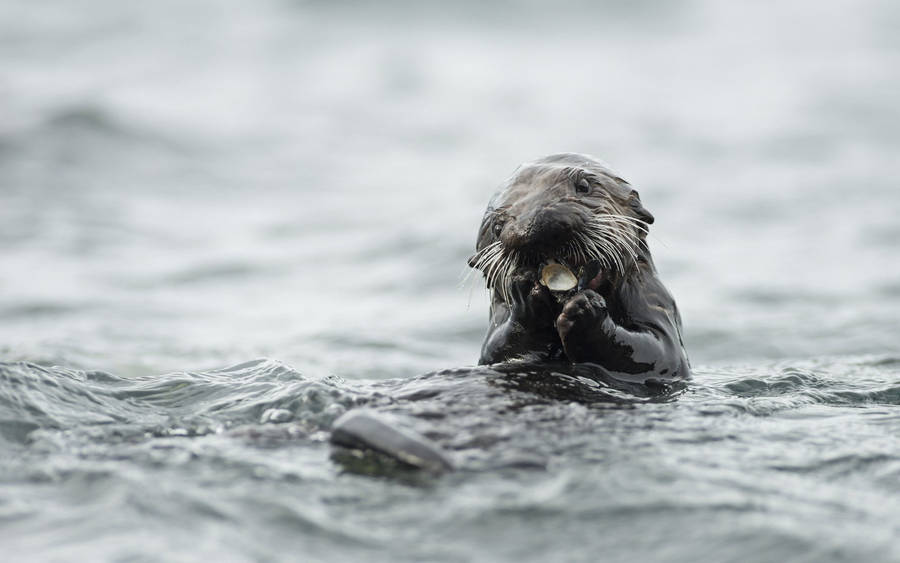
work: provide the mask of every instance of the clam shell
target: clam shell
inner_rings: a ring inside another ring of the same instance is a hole
[[[549,263],[543,267],[541,274],[541,283],[547,287],[552,291],[569,291],[577,286],[578,281],[575,275],[564,265],[557,263]]]

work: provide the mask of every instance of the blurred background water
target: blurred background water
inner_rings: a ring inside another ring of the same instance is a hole
[[[5,0],[0,6],[0,361],[0,547],[15,559],[188,560],[209,556],[238,560],[554,560],[827,561],[900,561],[900,329],[900,192],[896,172],[900,135],[900,7],[886,0],[745,2],[681,1],[370,3],[285,0],[126,3]],[[475,362],[487,319],[487,297],[477,281],[461,285],[483,208],[496,186],[521,162],[561,150],[597,154],[633,184],[656,217],[650,243],[662,277],[680,305],[696,382],[676,403],[609,410],[552,402],[501,420],[478,420],[476,403],[463,417],[500,430],[505,444],[484,452],[542,451],[545,470],[476,468],[420,486],[342,474],[329,460],[323,436],[333,418],[394,379]],[[569,447],[544,453],[547,439]]]

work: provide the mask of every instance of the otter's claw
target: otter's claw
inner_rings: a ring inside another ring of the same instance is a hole
[[[555,314],[552,297],[548,289],[539,283],[536,272],[522,269],[514,274],[510,286],[510,296],[512,300],[512,315],[517,321],[534,323],[539,326],[544,325],[550,327]]]
[[[588,289],[577,294],[566,303],[556,321],[556,328],[564,345],[572,334],[592,328],[603,321],[608,315],[605,299],[593,290]]]
[[[604,273],[602,269],[601,262],[597,260],[590,261],[580,270],[580,277],[578,281],[577,291],[581,291],[585,289],[591,289],[596,290],[602,282],[604,278]]]

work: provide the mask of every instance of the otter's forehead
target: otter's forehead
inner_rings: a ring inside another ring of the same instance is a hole
[[[547,165],[571,166],[590,169],[591,168],[601,169],[611,173],[613,172],[608,165],[603,161],[590,155],[579,153],[555,153],[525,164]]]
[[[522,200],[554,195],[555,193],[564,194],[569,187],[585,178],[593,185],[601,188],[609,195],[619,198],[626,198],[632,189],[627,182],[615,174],[612,170],[595,159],[581,155],[566,153],[562,155],[555,155],[521,165],[494,196],[490,203],[490,208],[503,207]]]

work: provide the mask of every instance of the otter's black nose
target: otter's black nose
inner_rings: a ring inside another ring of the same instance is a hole
[[[579,225],[579,217],[570,210],[554,206],[540,208],[525,216],[519,217],[506,225],[501,235],[501,240],[505,247],[511,250],[516,250],[528,253],[554,254],[555,251],[565,246],[573,237]]]

